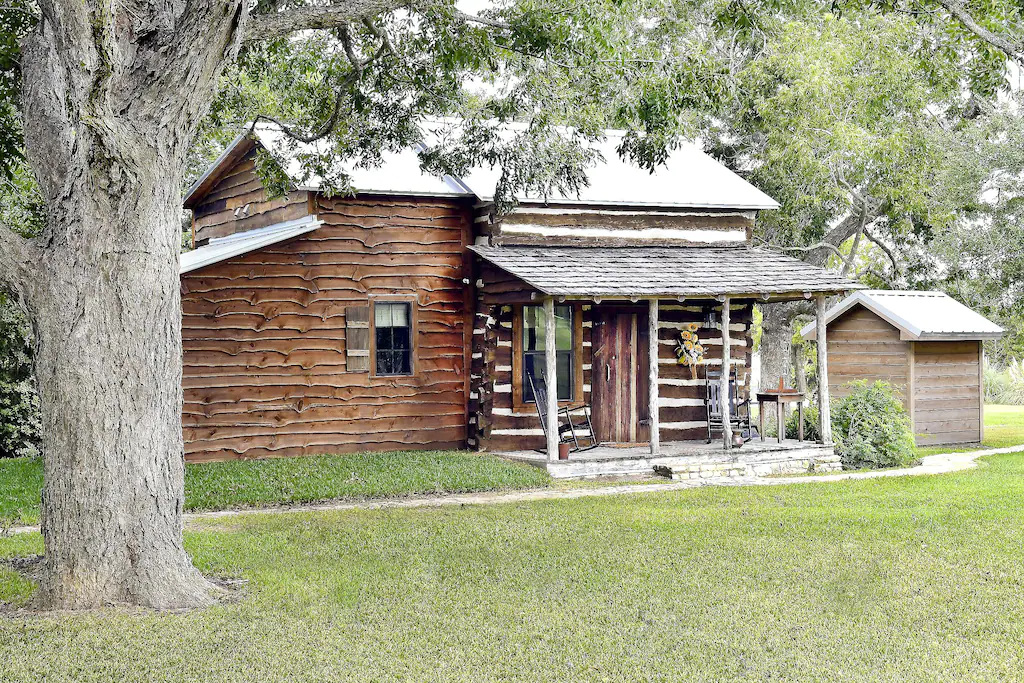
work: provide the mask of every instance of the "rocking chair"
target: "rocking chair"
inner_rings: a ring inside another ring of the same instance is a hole
[[[589,450],[598,446],[591,421],[591,413],[589,404],[584,404],[570,411],[569,406],[564,406],[558,409],[556,426],[559,443],[573,443],[570,452]],[[526,373],[535,401],[535,405],[546,440],[549,427],[547,419],[547,388],[545,378],[536,376],[532,373]],[[574,423],[571,412],[583,411],[582,419]],[[580,440],[589,440],[590,444],[585,447],[580,445]],[[561,424],[564,415],[565,424]]]
[[[720,435],[724,432],[721,389],[721,373],[708,371],[705,378],[706,386],[705,401],[707,424],[707,444],[711,443],[716,432]],[[733,429],[739,431],[743,438],[744,442],[750,441],[756,434],[756,428],[752,427],[750,416],[750,402],[749,398],[742,401],[738,401],[738,391],[735,372],[731,372],[729,382],[729,422]]]

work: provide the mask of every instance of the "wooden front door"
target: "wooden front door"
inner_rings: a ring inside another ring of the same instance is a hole
[[[592,384],[592,420],[597,440],[604,443],[622,443],[643,442],[649,440],[648,379],[648,347],[647,312],[637,307],[596,306],[593,325]]]

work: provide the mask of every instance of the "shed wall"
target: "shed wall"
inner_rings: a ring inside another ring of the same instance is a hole
[[[982,403],[981,368],[981,341],[943,342],[918,342],[914,343],[915,350],[914,385],[914,422],[918,445],[978,442],[982,440],[983,407]]]
[[[909,385],[912,352],[910,343],[900,339],[899,331],[886,321],[864,307],[857,305],[830,323],[827,331],[829,383],[831,395],[835,401],[850,394],[848,383],[857,380],[864,380],[868,382],[885,381],[898,387],[903,394],[906,410],[911,411]]]
[[[901,340],[899,330],[870,310],[858,305],[830,323],[828,328],[829,382],[833,398],[840,398],[850,394],[848,383],[855,380],[885,381],[895,385],[903,392],[905,406],[912,419],[912,427],[918,445],[979,442],[982,438],[983,414],[981,368],[981,341],[946,342]]]
[[[468,271],[469,207],[450,200],[361,197],[357,199],[317,199],[314,208],[325,224],[310,234],[182,276],[184,368],[184,430],[186,459],[192,461],[418,448],[453,448],[465,445],[470,287],[463,284]],[[375,296],[415,297],[415,374],[407,377],[376,377],[366,371],[349,371],[346,356],[346,306],[365,306]]]

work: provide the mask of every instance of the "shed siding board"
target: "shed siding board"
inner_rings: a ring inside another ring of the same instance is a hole
[[[859,380],[888,382],[898,387],[903,394],[905,407],[909,410],[910,405],[908,388],[911,345],[901,339],[898,330],[872,312],[860,306],[856,306],[828,325],[827,339],[829,360],[829,385],[832,398],[839,399],[850,394],[849,382]]]
[[[453,200],[377,198],[318,200],[315,208],[325,225],[307,235],[195,271],[182,277],[184,368],[184,431],[187,461],[196,461],[378,450],[463,447],[466,436],[466,370],[464,337],[466,312],[464,244],[469,232],[470,208]],[[367,370],[349,372],[346,343],[346,308],[364,308],[373,296],[415,295],[417,320],[415,374],[408,377],[374,377]]]
[[[903,392],[905,405],[912,418],[912,427],[918,445],[977,442],[982,438],[981,362],[979,341],[940,342],[936,341],[903,341],[897,328],[859,304],[828,324],[830,388],[834,397],[843,397],[849,394],[848,383],[855,380],[885,381],[895,385]]]
[[[914,419],[918,445],[977,442],[982,439],[982,417],[980,372],[981,362],[981,341],[951,342],[919,342],[916,345],[915,368],[916,383]]]
[[[262,184],[255,174],[255,148],[226,170],[212,186],[208,194],[204,195],[193,209],[194,237],[197,243],[203,243],[212,238],[222,237],[303,217],[310,214],[309,192],[296,190],[283,197],[268,199]],[[235,211],[249,204],[247,216],[236,218]]]

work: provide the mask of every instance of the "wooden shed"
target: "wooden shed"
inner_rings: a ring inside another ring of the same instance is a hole
[[[849,383],[855,380],[882,380],[900,386],[918,445],[929,445],[980,442],[984,438],[983,340],[998,338],[1002,333],[1001,328],[942,292],[863,290],[849,296],[828,310],[826,317],[830,391],[835,398],[849,395]],[[802,330],[803,339],[815,340],[816,334],[814,322]]]

